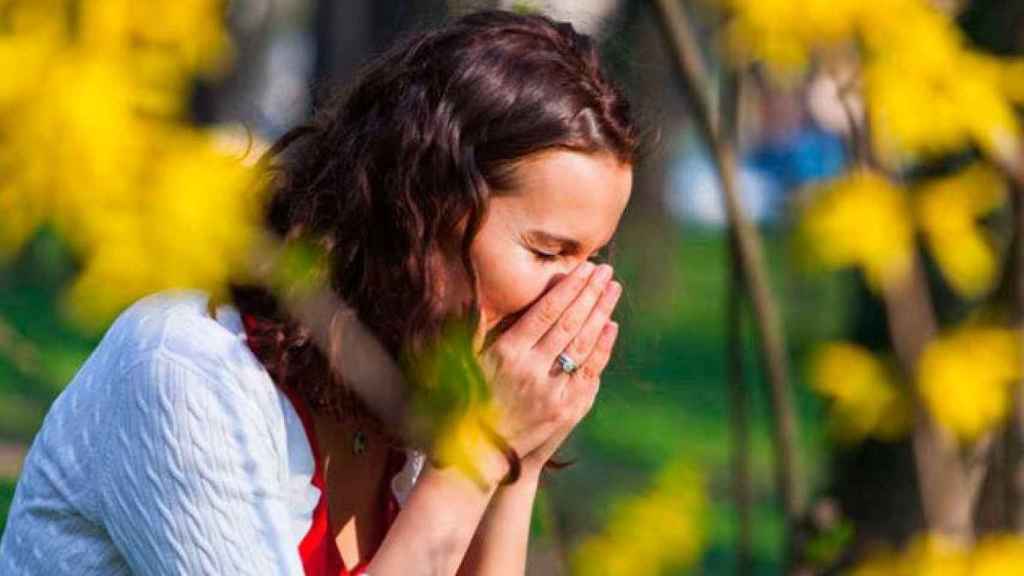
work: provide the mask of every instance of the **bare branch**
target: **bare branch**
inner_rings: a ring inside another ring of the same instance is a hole
[[[774,434],[778,482],[787,524],[794,526],[804,505],[796,444],[797,433],[796,418],[792,408],[788,370],[788,361],[777,303],[769,285],[760,236],[743,209],[739,197],[737,180],[738,168],[735,148],[720,134],[720,126],[712,114],[710,99],[704,90],[710,83],[699,47],[686,14],[679,2],[674,0],[656,0],[655,4],[662,17],[660,22],[673,49],[695,119],[710,149],[721,181],[728,222],[736,238],[737,255],[747,291],[751,299],[769,382],[774,420]]]

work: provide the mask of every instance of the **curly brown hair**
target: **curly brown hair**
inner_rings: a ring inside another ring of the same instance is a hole
[[[411,35],[371,62],[348,91],[338,95],[315,113],[311,121],[286,133],[268,152],[275,178],[266,215],[267,227],[286,241],[313,242],[328,254],[330,287],[357,312],[360,319],[398,360],[437,336],[444,322],[454,315],[474,322],[477,296],[465,311],[439,310],[431,258],[439,253],[460,263],[468,279],[476,276],[468,251],[487,209],[489,196],[510,190],[514,165],[532,154],[551,149],[610,153],[625,163],[633,163],[639,140],[626,98],[602,70],[595,45],[589,37],[544,16],[484,10],[464,16],[440,28]],[[343,384],[331,375],[326,360],[300,324],[288,318],[270,291],[260,286],[233,286],[233,301],[250,321],[245,324],[251,346],[278,384],[296,389],[315,409],[330,408],[346,397],[340,412],[361,412],[359,401],[343,393]]]

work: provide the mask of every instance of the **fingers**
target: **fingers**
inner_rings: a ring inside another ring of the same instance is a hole
[[[611,281],[606,285],[604,290],[579,333],[570,342],[564,352],[578,363],[584,362],[592,353],[622,293],[621,285],[617,282]]]
[[[580,369],[580,374],[586,380],[597,380],[609,362],[618,334],[618,324],[613,321],[609,321],[604,326],[592,353],[586,359],[583,363]]]
[[[585,288],[580,291],[575,299],[562,313],[558,319],[537,343],[535,349],[541,357],[552,361],[569,346],[573,339],[577,338],[602,295],[612,276],[612,268],[607,265],[600,265],[592,274]]]
[[[527,311],[514,325],[509,328],[501,338],[509,346],[513,348],[520,347],[529,348],[534,346],[550,329],[559,319],[567,308],[587,285],[596,265],[590,262],[584,262],[565,278],[559,282],[533,305]]]

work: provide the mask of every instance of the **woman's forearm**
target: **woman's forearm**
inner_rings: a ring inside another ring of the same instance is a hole
[[[525,573],[532,511],[538,487],[538,475],[524,475],[517,483],[499,489],[492,500],[461,566],[458,576],[501,576],[510,575],[521,576]]]
[[[498,455],[483,466],[482,473],[488,487],[483,488],[456,468],[437,469],[429,466],[425,469],[366,571],[373,576],[448,576],[456,574],[498,484],[507,471],[507,464],[502,456]]]

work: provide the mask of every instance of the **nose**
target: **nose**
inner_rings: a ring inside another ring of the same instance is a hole
[[[562,263],[560,265],[549,280],[549,287],[563,278],[575,272],[578,267],[587,263],[588,259],[581,256],[575,258],[567,259]]]
[[[542,292],[534,300],[531,305],[541,298],[545,294],[560,281],[567,276],[575,271],[577,267],[583,264],[586,260],[580,260],[572,259],[560,264],[554,272],[549,276]]]

